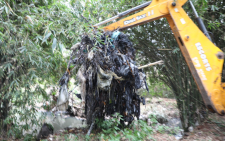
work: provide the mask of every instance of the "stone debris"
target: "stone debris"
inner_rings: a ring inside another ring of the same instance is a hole
[[[189,132],[194,132],[194,129],[191,125],[188,129]]]

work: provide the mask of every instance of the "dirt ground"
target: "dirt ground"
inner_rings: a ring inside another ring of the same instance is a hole
[[[210,114],[208,120],[207,120],[202,124],[194,128],[193,132],[189,132],[185,133],[184,134],[183,138],[179,140],[186,141],[225,141],[225,124],[223,125],[220,123],[225,123],[225,117],[218,116],[217,114]],[[150,99],[146,99],[146,105],[142,105],[141,108],[141,115],[144,115],[151,111],[158,110],[164,113],[166,117],[173,118],[179,118],[179,112],[176,106],[176,101],[175,99],[161,98],[154,98]],[[152,134],[152,138],[157,141],[173,141],[177,140],[174,135],[169,134],[165,133],[163,134],[156,131]],[[72,130],[68,130],[67,133],[80,134],[84,136],[88,130],[84,129],[74,129]],[[65,138],[62,135],[58,134],[59,135],[54,135],[52,139],[55,140],[60,140]],[[82,141],[82,138],[77,139]],[[219,124],[217,124],[213,122],[217,122]]]
[[[225,117],[222,117],[216,114],[210,114],[208,119],[205,122],[198,126],[194,128],[193,132],[189,132],[185,133],[184,134],[183,138],[179,140],[186,141],[225,141]],[[166,116],[172,118],[179,118],[179,112],[176,106],[176,100],[174,99],[162,98],[154,98],[150,99],[146,99],[146,106],[142,105],[141,108],[141,115],[143,115],[151,111],[157,110],[161,112]],[[87,129],[71,129],[57,134],[51,135],[49,136],[48,141],[58,141],[71,139],[76,136],[74,135],[80,134],[79,138],[78,140],[82,140],[87,132]],[[156,131],[151,135],[154,140],[157,141],[173,141],[177,140],[174,135],[163,133],[163,134]],[[68,136],[65,138],[66,133]],[[77,136],[76,139],[77,140]]]
[[[185,141],[225,141],[225,117],[220,116],[216,114],[211,113],[210,112],[209,117],[205,122],[198,126],[194,128],[193,132],[190,132],[184,133],[184,135],[183,139],[180,140]],[[157,102],[163,107],[167,109],[167,115],[171,114],[173,116],[178,116],[178,110],[176,107],[176,101],[175,99],[159,98],[154,98],[150,101]],[[176,140],[174,136],[172,135],[158,133],[154,133],[152,137],[157,141],[172,141]],[[148,107],[149,103],[149,101],[147,105],[146,107]]]
[[[195,128],[193,133],[185,133],[184,138],[180,140],[185,141],[225,141],[225,130],[220,130],[217,125],[213,124],[211,124],[206,122],[201,125]],[[157,141],[172,141],[176,140],[174,136],[166,134],[165,134],[156,133],[151,136]]]

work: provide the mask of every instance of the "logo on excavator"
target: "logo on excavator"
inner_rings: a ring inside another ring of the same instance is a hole
[[[133,18],[129,20],[124,21],[124,25],[125,25],[135,22],[137,20],[139,20],[145,18],[145,17],[154,15],[154,10],[150,10],[152,11],[148,12],[148,16],[147,13],[141,15],[136,17],[136,18],[137,19]]]
[[[126,25],[136,21],[134,17],[133,19],[132,19],[125,21],[124,20],[124,25]]]
[[[205,66],[207,71],[213,70],[212,69],[209,63],[207,58],[206,57],[205,52],[204,52],[202,47],[201,44],[202,43],[197,43],[195,44],[199,52],[199,53],[204,65]]]
[[[135,18],[132,18],[132,19],[125,21],[124,20],[124,25],[126,25],[136,21]],[[146,17],[146,14],[142,14],[144,15],[137,16],[136,19],[138,20],[142,19]]]
[[[136,19],[139,20],[146,17],[146,14],[142,14],[144,15],[137,16]]]

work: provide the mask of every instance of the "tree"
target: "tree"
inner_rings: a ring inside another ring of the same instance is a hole
[[[34,113],[38,110],[35,107],[36,100],[41,95],[47,99],[46,93],[44,89],[40,84],[47,86],[47,84],[56,84],[62,74],[66,68],[66,62],[62,55],[62,53],[65,49],[70,47],[76,41],[75,34],[76,29],[75,28],[76,20],[68,7],[61,3],[61,1],[51,0],[39,0],[41,1],[29,0],[20,1],[16,0],[7,0],[3,1],[0,1],[0,51],[0,91],[0,128],[4,127],[2,131],[7,131],[7,124],[14,122],[14,127],[17,127],[17,122],[25,121],[26,125],[22,128],[26,130],[30,128],[29,124],[37,124],[36,118]],[[16,119],[15,114],[20,114],[20,119]],[[28,123],[29,119],[33,123]]]

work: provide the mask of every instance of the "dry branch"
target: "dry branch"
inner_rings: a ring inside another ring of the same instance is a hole
[[[152,63],[150,63],[146,65],[138,67],[138,69],[141,69],[152,66],[159,64],[160,65],[164,63],[162,60]]]

